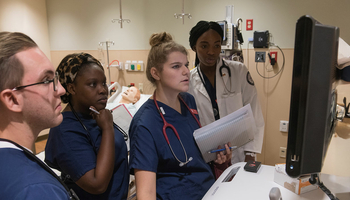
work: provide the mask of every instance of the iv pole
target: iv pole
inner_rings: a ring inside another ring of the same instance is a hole
[[[117,21],[121,24],[121,28],[123,28],[123,23],[124,21],[128,23],[132,22],[131,21],[130,19],[123,19],[122,16],[122,2],[121,1],[123,0],[119,0],[120,4],[120,19],[112,19],[112,23],[115,23]]]
[[[183,23],[184,25],[184,20],[185,16],[188,16],[189,19],[193,18],[192,17],[190,13],[185,13],[184,10],[184,0],[182,2],[182,13],[177,14],[176,12],[174,15],[174,16],[176,19],[181,18],[179,19],[183,19]]]
[[[102,42],[99,42],[99,45],[102,46],[105,44],[106,44],[107,58],[107,65],[109,80],[110,85],[111,83],[111,77],[110,73],[109,58],[109,52],[108,48],[110,44],[113,45],[114,45],[114,41],[106,41]]]

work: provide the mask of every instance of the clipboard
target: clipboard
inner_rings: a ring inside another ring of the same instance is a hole
[[[194,131],[193,136],[198,146],[205,161],[208,162],[212,161],[216,159],[216,153],[208,153],[209,151],[217,149],[219,146],[223,147],[223,145],[229,142],[231,143],[231,146],[236,146],[237,148],[233,149],[233,151],[239,147],[240,147],[253,140],[254,136],[257,131],[255,120],[252,112],[250,104],[247,105],[232,113],[216,121]]]
[[[114,108],[110,110],[114,111],[112,112],[113,118],[114,123],[116,124],[125,131],[125,133],[129,136],[128,130],[129,132],[129,127],[133,117],[132,115],[125,106],[124,104],[121,104],[117,106]],[[130,137],[128,137],[128,139],[126,142],[128,152],[130,149]]]

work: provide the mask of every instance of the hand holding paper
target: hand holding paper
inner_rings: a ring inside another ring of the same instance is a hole
[[[239,147],[253,140],[257,129],[254,117],[253,116],[250,104],[249,104],[236,111],[216,121],[194,131],[193,135],[205,161],[208,162],[212,161],[216,159],[216,153],[207,153],[210,151],[217,149],[218,146],[222,146],[227,143],[230,142],[232,146]],[[233,151],[236,149],[234,147]]]
[[[217,149],[209,151],[207,152],[210,153],[214,153],[226,150],[227,149],[223,148],[221,149]],[[234,147],[229,147],[230,150],[238,147],[236,146],[232,146]]]

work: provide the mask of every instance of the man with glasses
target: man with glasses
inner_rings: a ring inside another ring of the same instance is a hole
[[[63,118],[61,114],[61,103],[60,96],[64,94],[65,90],[58,81],[58,77],[52,64],[31,38],[24,34],[16,32],[0,32],[0,199],[69,199],[69,195],[65,187],[40,162],[33,157],[31,150],[40,132],[44,129],[54,127],[60,124]]]

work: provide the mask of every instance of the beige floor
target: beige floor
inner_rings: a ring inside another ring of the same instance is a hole
[[[45,150],[45,146],[46,146],[47,139],[45,139],[43,140],[37,141],[35,144],[35,154],[37,154]]]

